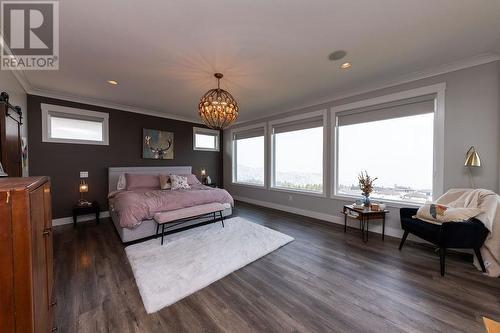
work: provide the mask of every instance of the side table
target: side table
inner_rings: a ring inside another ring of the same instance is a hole
[[[386,214],[390,212],[387,210],[374,211],[369,208],[356,208],[352,205],[344,205],[343,209],[342,214],[344,214],[344,232],[348,231],[347,230],[347,217],[351,218],[356,219],[360,221],[360,227],[362,234],[362,238],[364,242],[368,242],[368,234],[369,224],[370,220],[382,220],[382,241],[385,237],[385,222]]]

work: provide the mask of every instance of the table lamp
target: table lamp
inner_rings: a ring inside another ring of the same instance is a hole
[[[81,206],[89,205],[90,203],[86,200],[83,197],[83,193],[84,193],[88,192],[89,188],[87,183],[82,179],[81,179],[79,187],[80,197],[80,199],[78,203]]]
[[[479,167],[481,167],[481,162],[480,157],[476,150],[474,146],[471,146],[468,151],[467,151],[465,160],[464,165],[468,168],[470,180],[472,188],[475,188],[475,185],[472,172],[472,168]]]
[[[201,169],[201,173],[202,183],[205,183],[206,175],[206,171],[205,169]]]

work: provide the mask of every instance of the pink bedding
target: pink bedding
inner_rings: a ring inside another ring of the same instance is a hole
[[[233,206],[234,202],[230,194],[225,190],[206,186],[199,184],[193,184],[189,190],[166,190],[136,189],[132,191],[115,191],[109,195],[111,209],[118,215],[121,226],[127,228],[134,228],[141,224],[142,220],[152,219],[155,213],[165,211],[174,210],[204,204],[217,202],[222,204],[226,203]]]

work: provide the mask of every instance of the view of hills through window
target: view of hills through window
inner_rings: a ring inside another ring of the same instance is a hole
[[[323,127],[312,128],[274,134],[275,146],[275,187],[285,188],[317,192],[323,192]]]
[[[342,195],[360,196],[357,177],[360,172],[366,170],[372,177],[377,177],[372,198],[414,202],[424,202],[432,199],[433,161],[433,133],[434,113],[416,115],[342,126],[338,126],[338,183],[336,193]],[[275,164],[273,187],[316,192],[323,192],[323,127],[312,128],[274,134]],[[264,136],[236,140],[236,182],[260,185],[264,185]]]
[[[264,186],[264,136],[258,136],[249,138],[236,140],[236,173],[235,182],[242,183]]]
[[[342,126],[338,127],[338,181],[337,194],[359,196],[361,192],[358,186],[357,176],[361,171],[366,170],[370,176],[379,178],[374,182],[375,187],[371,197],[376,198],[401,201],[424,202],[432,199],[433,161],[433,113]]]

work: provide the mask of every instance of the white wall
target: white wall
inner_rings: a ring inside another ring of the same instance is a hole
[[[19,83],[11,71],[0,70],[0,92],[7,92],[9,95],[9,101],[12,105],[16,106],[20,106],[23,113],[23,124],[21,128],[21,136],[27,139],[27,95],[23,87]],[[28,167],[23,168],[23,175],[26,176],[28,175]],[[28,149],[29,151],[29,144]]]
[[[407,83],[312,107],[254,121],[260,122],[334,106],[444,82],[446,83],[445,102],[444,165],[444,190],[455,187],[469,187],[469,181],[463,164],[466,151],[472,144],[476,147],[481,157],[483,166],[475,170],[475,178],[476,186],[490,189],[497,192],[500,187],[500,175],[499,171],[500,155],[499,133],[500,129],[500,61],[477,66]],[[231,138],[227,129],[224,136],[224,186],[235,198],[266,205],[333,221],[340,222],[342,204],[349,203],[336,199],[316,197],[302,194],[292,194],[231,184]],[[398,236],[402,234],[400,227],[398,207],[391,207],[388,222],[389,234]],[[328,168],[325,172],[330,173],[331,167],[330,152],[328,157]],[[331,179],[327,177],[326,188],[330,188]],[[247,126],[252,122],[246,122],[240,126]],[[373,230],[381,230],[377,225]],[[327,128],[329,137],[331,128]],[[332,151],[329,145],[328,152]]]

